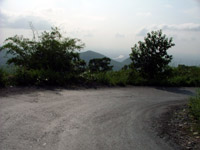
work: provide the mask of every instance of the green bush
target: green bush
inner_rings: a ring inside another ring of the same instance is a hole
[[[46,85],[59,86],[63,86],[68,85],[74,83],[78,83],[80,78],[79,76],[74,75],[70,73],[64,72],[57,72],[50,70],[43,70],[45,69],[37,70],[33,69],[31,70],[27,70],[23,68],[21,68],[17,70],[14,76],[14,83],[17,85],[23,86],[30,85],[42,86]]]
[[[6,39],[3,46],[0,46],[0,51],[4,51],[8,54],[12,55],[12,57],[8,59],[7,63],[14,66],[18,67],[14,75],[14,83],[17,85],[65,85],[73,82],[75,83],[79,82],[80,74],[84,72],[86,65],[85,61],[81,60],[78,51],[82,49],[85,45],[78,39],[65,38],[61,34],[58,28],[52,28],[50,32],[45,31],[39,36],[37,40],[35,39],[31,40],[22,36],[16,36]]]
[[[95,79],[97,83],[107,85],[111,85],[109,78],[108,72],[101,72],[94,74],[95,78],[93,79]]]
[[[131,70],[129,70],[129,72],[128,83],[132,85],[145,85],[147,82],[147,80],[146,80],[141,76],[139,72],[133,69]]]
[[[0,87],[4,87],[5,85],[5,78],[4,80],[5,74],[4,72],[1,68],[0,71]]]
[[[124,86],[130,83],[128,83],[129,75],[129,70],[121,70],[119,71],[115,71],[117,72],[111,71],[113,72],[107,72],[107,75],[110,85],[117,85]]]
[[[180,65],[177,67],[172,69],[172,75],[168,80],[169,85],[174,86],[200,86],[200,67],[194,66],[190,66]]]
[[[195,96],[190,98],[189,105],[189,109],[192,116],[199,121],[200,121],[200,89],[198,89],[196,95]]]
[[[100,72],[95,73],[87,72],[83,73],[82,76],[85,80],[87,83],[91,83],[107,85],[114,86],[118,85],[123,86],[127,85],[129,80],[128,81],[129,77],[129,74],[130,70],[119,70],[121,71],[116,71]]]

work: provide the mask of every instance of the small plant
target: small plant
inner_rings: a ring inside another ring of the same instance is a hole
[[[196,95],[195,96],[190,98],[189,105],[189,110],[192,116],[198,121],[200,121],[200,89],[198,89]]]
[[[0,87],[4,87],[5,86],[4,77],[4,72],[1,68],[0,71]]]

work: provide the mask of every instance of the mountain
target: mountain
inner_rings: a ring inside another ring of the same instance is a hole
[[[106,56],[96,52],[92,51],[89,50],[89,51],[84,52],[80,53],[80,58],[84,60],[85,60],[88,64],[90,60],[96,58],[101,58],[106,57]]]
[[[91,51],[88,51],[80,53],[80,58],[84,60],[85,60],[88,64],[90,60],[95,58],[99,58],[108,57],[106,56],[101,54],[90,50]],[[111,60],[111,65],[113,66],[113,70],[116,70],[114,71],[119,70],[124,66],[124,64],[119,62],[112,59]]]
[[[96,52],[92,51],[88,51],[80,53],[80,58],[84,60],[88,63],[89,63],[89,60],[96,58],[101,58],[106,57],[106,56]],[[0,67],[6,66],[7,59],[11,57],[10,55],[7,55],[7,57],[5,57],[6,53],[6,51],[1,51],[0,54]],[[124,65],[124,64],[111,59],[111,65],[113,66],[113,70],[120,70]]]
[[[122,62],[123,65],[128,65],[132,63],[130,62],[132,62],[130,58],[128,58],[123,61]]]
[[[118,57],[112,58],[114,60],[118,62],[122,62],[127,58],[123,55],[119,55]]]
[[[0,51],[0,67],[5,66],[8,59],[9,55],[6,56],[6,52],[4,51]]]

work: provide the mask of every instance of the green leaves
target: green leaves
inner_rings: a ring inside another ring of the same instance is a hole
[[[112,67],[114,66],[109,66],[111,59],[106,57],[102,58],[91,59],[89,62],[89,70],[92,72],[104,72],[112,70]]]
[[[133,63],[132,66],[134,66],[134,69],[138,70],[141,74],[144,77],[148,79],[155,79],[155,78],[163,76],[167,68],[167,66],[172,59],[172,56],[167,54],[167,50],[176,44],[172,43],[172,38],[169,39],[166,37],[167,36],[162,34],[162,30],[157,30],[159,31],[152,31],[151,33],[147,33],[147,37],[144,38],[144,42],[140,41],[139,40],[138,44],[131,48],[132,50],[132,54],[131,52],[130,57]]]
[[[41,36],[38,37],[38,41],[32,40],[32,41],[22,36],[16,36],[6,39],[6,44],[4,44],[1,48],[1,50],[7,50],[7,53],[13,55],[13,58],[9,59],[8,61],[9,65],[11,62],[17,66],[21,66],[26,68],[30,70],[31,69],[49,69],[54,71],[58,71],[66,72],[73,71],[74,66],[72,66],[76,63],[72,61],[78,60],[80,60],[79,55],[74,51],[77,50],[83,49],[84,45],[79,39],[63,38],[58,28],[54,27],[56,28],[52,28],[50,32],[44,31]]]
[[[24,77],[22,75],[26,74],[28,77],[25,79],[29,79],[30,76],[31,81],[36,81],[35,76],[31,75],[35,73],[35,70],[41,74],[45,72],[45,76],[50,75],[51,77],[51,73],[56,74],[60,74],[59,77],[62,77],[64,73],[66,79],[68,79],[67,75],[71,77],[73,73],[73,77],[80,75],[85,69],[86,63],[80,59],[78,51],[82,49],[85,45],[78,39],[68,38],[64,38],[59,31],[56,27],[51,29],[49,32],[45,31],[37,38],[33,38],[33,40],[29,40],[29,39],[22,36],[17,36],[11,37],[5,40],[5,44],[0,48],[0,50],[4,50],[13,56],[9,59],[8,59],[7,63],[12,64],[19,67],[19,68],[24,69],[24,73],[20,74],[20,77]],[[49,83],[53,81],[48,80]],[[49,78],[52,79],[54,78]]]
[[[200,89],[198,89],[195,96],[190,98],[189,104],[189,108],[190,112],[194,117],[196,119],[199,121],[200,121]]]

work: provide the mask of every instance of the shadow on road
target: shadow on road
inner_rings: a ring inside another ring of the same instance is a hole
[[[187,89],[180,88],[176,88],[162,87],[156,87],[156,89],[165,91],[178,94],[181,94],[193,96],[195,93],[194,92]]]

